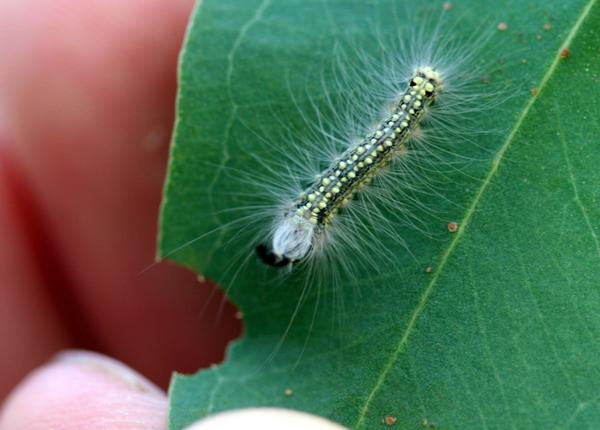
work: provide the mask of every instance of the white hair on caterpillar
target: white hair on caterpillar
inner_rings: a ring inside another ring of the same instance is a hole
[[[286,334],[310,291],[337,290],[341,284],[358,285],[364,274],[379,273],[407,262],[402,255],[412,255],[412,250],[404,237],[409,229],[432,237],[430,220],[447,220],[442,209],[432,206],[432,202],[449,200],[443,188],[452,182],[452,176],[467,166],[481,161],[464,151],[465,147],[480,146],[479,137],[502,139],[489,117],[515,95],[515,87],[495,79],[496,62],[482,62],[480,54],[490,50],[490,42],[497,31],[493,23],[482,24],[466,37],[457,36],[462,21],[440,6],[424,20],[401,20],[392,35],[382,31],[376,19],[366,41],[340,30],[330,55],[331,64],[320,64],[316,73],[306,73],[304,88],[300,94],[297,73],[287,73],[289,98],[285,115],[273,113],[267,125],[254,122],[251,111],[239,117],[249,143],[248,150],[229,153],[223,162],[202,162],[202,168],[221,173],[227,185],[220,188],[210,183],[210,203],[206,218],[214,220],[214,226],[167,253],[164,257],[183,250],[200,241],[213,241],[207,260],[216,252],[228,255],[228,263],[217,280],[227,291],[250,268],[256,282],[300,284],[301,292]],[[400,15],[405,17],[420,10],[404,10]],[[495,151],[484,146],[478,152]],[[195,214],[190,214],[190,222],[196,222]],[[223,207],[215,196],[223,197]]]

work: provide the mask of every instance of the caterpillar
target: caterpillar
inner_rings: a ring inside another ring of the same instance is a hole
[[[405,92],[401,94],[391,114],[368,136],[356,146],[352,147],[344,153],[328,167],[308,189],[300,195],[291,208],[283,214],[273,233],[272,249],[270,251],[263,245],[259,245],[257,250],[262,261],[271,266],[282,267],[309,257],[310,252],[318,252],[326,235],[326,230],[340,209],[348,204],[349,200],[362,188],[368,186],[370,181],[397,156],[406,150],[406,144],[437,96],[443,89],[443,80],[441,74],[430,66],[417,68]]]

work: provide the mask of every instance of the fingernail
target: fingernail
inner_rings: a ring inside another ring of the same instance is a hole
[[[122,382],[132,389],[142,392],[146,392],[155,393],[164,396],[164,392],[141,374],[119,361],[102,354],[90,351],[80,350],[66,350],[57,354],[53,359],[54,362],[88,369],[102,373]]]

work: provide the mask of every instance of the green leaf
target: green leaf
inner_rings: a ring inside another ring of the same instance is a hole
[[[408,227],[400,229],[414,257],[399,248],[394,264],[383,264],[378,273],[366,273],[352,285],[309,290],[288,331],[304,286],[293,281],[274,289],[265,279],[272,273],[251,260],[225,289],[244,314],[245,335],[230,347],[225,364],[192,376],[175,375],[170,391],[170,429],[178,429],[210,413],[249,406],[277,406],[308,411],[357,429],[379,428],[385,415],[397,417],[395,428],[413,429],[431,422],[438,428],[600,428],[600,31],[600,8],[595,0],[467,0],[454,3],[451,12],[462,17],[457,31],[467,38],[481,25],[481,16],[508,23],[508,30],[494,33],[490,46],[480,54],[487,63],[513,56],[497,70],[515,86],[507,107],[476,119],[483,128],[495,124],[503,133],[483,137],[463,154],[468,158],[484,160],[461,172],[445,173],[451,184],[444,192],[453,205],[431,195],[424,203],[445,216],[443,221],[424,210],[416,214],[438,234],[431,239]],[[396,9],[394,1],[333,0],[326,2],[307,0],[203,0],[196,8],[182,53],[177,121],[162,214],[159,253],[215,280],[232,271],[231,249],[248,249],[249,244],[236,237],[228,209],[237,206],[236,193],[253,193],[252,184],[242,191],[230,172],[253,170],[269,176],[250,154],[268,157],[263,136],[279,137],[302,124],[297,111],[308,107],[312,100],[290,97],[308,92],[311,79],[330,64],[336,43],[349,36],[368,42],[374,31],[369,22],[386,31],[420,17],[438,3]],[[448,220],[456,220],[460,227],[453,236],[445,231]],[[570,57],[562,60],[558,54],[568,46]],[[287,387],[293,390],[293,396],[283,395]]]

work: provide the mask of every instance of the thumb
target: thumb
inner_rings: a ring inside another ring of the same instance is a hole
[[[32,372],[11,394],[0,412],[0,429],[5,430],[27,430],[58,429],[63,430],[94,429],[163,430],[166,426],[167,400],[164,393],[135,371],[111,358],[95,353],[79,351],[71,351],[58,355],[54,361]]]

